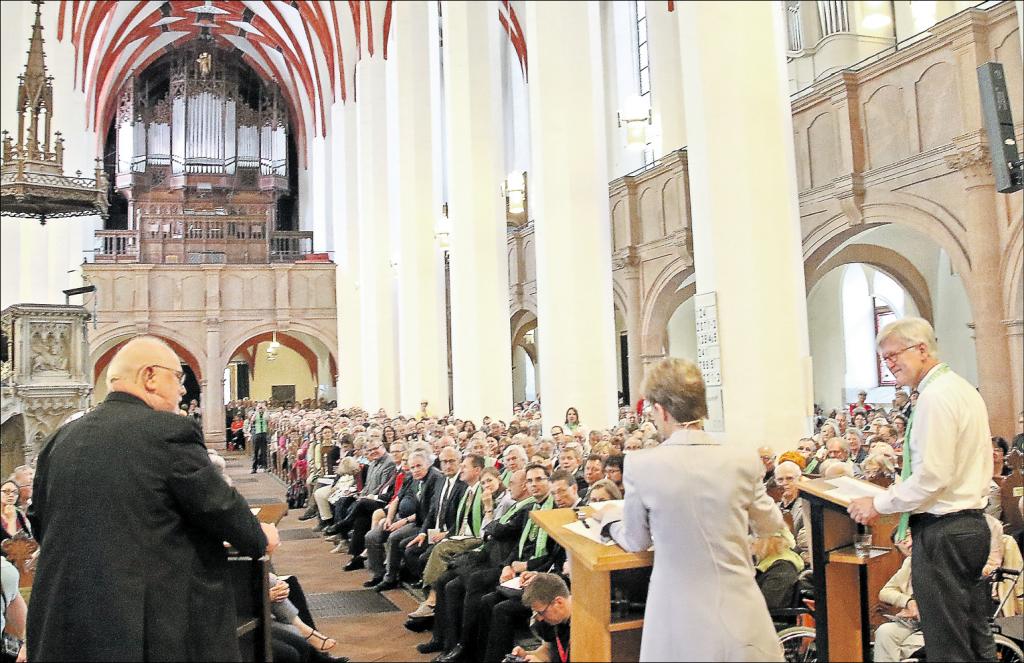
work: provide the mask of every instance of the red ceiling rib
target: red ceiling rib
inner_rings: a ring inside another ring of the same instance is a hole
[[[307,128],[326,136],[328,107],[340,97],[343,103],[348,101],[341,20],[334,2],[330,2],[330,21],[318,2],[298,2],[293,5],[303,24],[302,34],[297,36],[283,14],[282,6],[271,0],[215,0],[212,5],[226,14],[216,14],[211,36],[233,49],[228,37],[242,38],[251,43],[265,61],[265,65],[244,52],[242,58],[268,81],[276,81],[291,111],[297,143],[305,161]],[[204,0],[168,0],[161,4],[135,0],[133,8],[115,20],[118,1],[60,0],[57,31],[59,41],[70,38],[75,54],[74,85],[88,94],[87,115],[100,140],[116,106],[117,91],[131,71],[140,72],[165,53],[202,34],[194,9],[205,5]],[[355,42],[355,60],[350,71],[352,77],[363,54],[363,23],[365,19],[366,51],[371,57],[378,48],[386,60],[393,16],[393,0],[386,1],[375,44],[371,1],[348,0]],[[525,77],[528,69],[525,37],[513,6],[505,0],[498,17],[516,53]],[[167,32],[180,33],[161,50],[142,56],[155,40]],[[246,23],[259,33],[232,26],[228,21]],[[326,76],[321,73],[317,53],[323,54],[327,69]],[[153,24],[166,17],[180,17],[179,21],[158,25]],[[283,63],[267,53],[266,48],[280,53]],[[126,50],[139,40],[130,56],[124,57]],[[135,21],[135,26],[126,32],[121,31]]]
[[[386,60],[388,56],[388,45],[390,37],[390,30],[392,18],[393,4],[392,0],[387,0],[385,10],[383,21],[383,58]]]
[[[370,0],[364,0],[367,32],[367,54],[372,57],[374,54],[373,28],[372,21],[372,9]]]

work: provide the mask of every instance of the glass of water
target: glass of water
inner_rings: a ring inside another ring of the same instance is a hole
[[[857,533],[854,543],[856,557],[865,558],[869,557],[872,546],[872,533],[868,531]]]

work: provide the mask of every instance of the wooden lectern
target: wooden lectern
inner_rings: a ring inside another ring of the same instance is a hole
[[[800,493],[810,506],[810,538],[815,596],[816,644],[818,661],[871,661],[870,647],[872,628],[882,619],[871,609],[878,601],[879,591],[902,564],[902,557],[891,545],[891,534],[898,521],[899,516],[883,516],[872,528],[873,548],[868,557],[857,557],[853,544],[859,527],[847,513],[848,502],[830,493],[835,487],[825,479],[803,480],[799,483]]]
[[[643,618],[612,618],[612,600],[620,581],[624,586],[628,580],[621,575],[641,573],[646,568],[648,579],[653,560],[653,552],[629,553],[617,545],[603,545],[568,530],[563,526],[578,520],[573,509],[533,510],[530,517],[566,550],[571,567],[573,607],[570,651],[573,660],[593,662],[638,660],[643,623]]]

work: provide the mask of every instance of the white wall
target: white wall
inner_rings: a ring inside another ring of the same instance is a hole
[[[697,347],[694,299],[690,298],[679,305],[670,318],[667,326],[668,342],[668,356],[683,358],[696,362]]]
[[[935,330],[941,358],[949,364],[952,369],[973,384],[977,385],[977,360],[973,331],[967,326],[973,319],[969,302],[960,276],[952,273],[949,257],[944,251],[940,250],[935,271],[932,276],[934,284],[932,289],[935,306]]]
[[[809,294],[807,303],[810,351],[813,365],[813,392],[814,402],[820,405],[827,411],[842,404],[846,361],[844,346],[841,288],[844,269],[836,269],[823,276]]]

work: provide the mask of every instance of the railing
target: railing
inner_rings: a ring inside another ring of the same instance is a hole
[[[255,224],[210,221],[190,219],[187,225],[180,221],[160,225],[157,229],[144,231],[126,230],[99,230],[94,233],[95,242],[94,249],[85,253],[93,253],[93,263],[124,262],[143,262],[174,263],[168,256],[182,252],[181,261],[185,264],[250,264],[295,262],[313,254],[313,231],[271,231],[268,237],[264,226]],[[161,244],[169,240],[178,244],[179,249],[169,253],[152,254],[147,248],[144,260],[141,249],[151,243]],[[228,251],[204,249],[205,242],[229,242],[238,249]],[[262,250],[252,250],[244,244],[263,246]]]
[[[140,227],[144,238],[149,239],[228,240],[258,241],[266,239],[267,221],[261,216],[224,218],[188,216],[166,216],[158,218],[143,219]]]
[[[312,253],[313,231],[272,231],[270,238],[270,262],[293,262]]]
[[[94,258],[95,262],[137,262],[139,253],[138,232],[131,230],[98,230],[94,232],[95,242]]]

